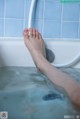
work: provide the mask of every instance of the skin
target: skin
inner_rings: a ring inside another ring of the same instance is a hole
[[[46,76],[47,76],[50,81],[56,85],[64,89],[69,97],[71,101],[74,106],[75,107],[80,108],[80,84],[70,76],[58,69],[49,63],[46,59],[45,49],[45,45],[41,35],[38,31],[32,28],[28,29],[25,29],[24,32],[23,31],[25,45],[26,45],[29,51],[30,52],[34,62],[38,70],[39,70]]]

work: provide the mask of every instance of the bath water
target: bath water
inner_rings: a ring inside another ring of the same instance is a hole
[[[3,111],[7,111],[8,113],[8,119],[65,119],[66,116],[72,117],[72,115],[75,119],[75,116],[80,114],[80,112],[75,110],[74,110],[68,97],[64,91],[57,89],[57,87],[48,80],[47,77],[46,77],[38,71],[37,70],[36,68],[32,67],[1,67],[0,70],[0,112]],[[64,68],[62,68],[63,71],[71,75],[80,83],[80,69]]]

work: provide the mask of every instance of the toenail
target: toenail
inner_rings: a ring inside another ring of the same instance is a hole
[[[24,32],[27,32],[28,30],[29,29],[24,29]]]

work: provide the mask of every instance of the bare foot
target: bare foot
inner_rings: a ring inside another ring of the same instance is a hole
[[[25,29],[23,35],[24,33],[24,41],[26,45],[30,52],[36,66],[37,66],[38,58],[41,54],[42,57],[46,57],[45,46],[44,42],[40,33],[36,30],[32,28],[28,29]]]

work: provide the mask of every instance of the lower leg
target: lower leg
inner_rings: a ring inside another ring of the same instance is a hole
[[[74,104],[80,106],[80,86],[73,78],[61,71],[50,64],[46,59],[44,54],[45,54],[44,52],[45,46],[42,38],[40,34],[41,33],[37,33],[39,32],[33,29],[28,29],[30,30],[25,30],[24,33],[24,40],[26,45],[29,50],[34,61],[34,62],[39,70],[45,75],[47,76],[49,80],[50,80],[55,84],[63,88],[64,88],[64,89],[67,93],[71,100]],[[30,31],[31,33],[31,34],[29,37],[28,34]]]

